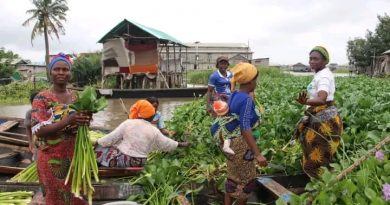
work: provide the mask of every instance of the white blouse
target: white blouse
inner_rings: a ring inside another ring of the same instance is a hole
[[[123,153],[129,156],[134,157],[146,158],[150,152],[158,150],[163,151],[171,151],[176,149],[179,143],[165,136],[154,126],[150,122],[140,119],[128,119],[120,124],[117,128],[107,135],[97,140],[97,143],[103,147],[113,146],[120,150]]]
[[[328,67],[325,68],[321,70],[316,73],[315,74],[313,79],[311,82],[307,87],[307,91],[309,95],[309,98],[312,99],[316,97],[318,97],[318,93],[319,91],[323,91],[327,92],[328,95],[326,101],[333,101],[334,99],[335,87],[335,79],[333,74]]]

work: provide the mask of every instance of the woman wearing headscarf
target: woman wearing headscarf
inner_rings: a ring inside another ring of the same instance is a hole
[[[157,127],[153,126],[151,122],[155,114],[155,109],[153,105],[146,100],[138,100],[130,109],[129,119],[121,123],[117,128],[107,135],[97,140],[97,146],[95,150],[98,163],[102,166],[109,167],[140,167],[144,166],[147,160],[147,157],[150,152],[158,150],[163,151],[172,151],[179,147],[187,147],[191,144],[187,142],[178,142],[163,135]]]
[[[42,186],[45,197],[46,204],[66,205],[69,204],[77,205],[88,204],[86,200],[74,197],[70,190],[71,183],[65,184],[65,180],[73,155],[78,124],[89,124],[91,117],[90,113],[76,112],[68,106],[76,100],[77,94],[66,88],[71,76],[71,61],[68,56],[61,53],[52,59],[48,66],[52,86],[47,90],[41,92],[36,95],[33,101],[31,118],[32,134],[37,137],[38,152],[37,163],[39,180]]]
[[[324,47],[316,46],[309,52],[310,58],[309,63],[311,68],[315,71],[314,77],[310,84],[307,86],[307,90],[299,94],[297,101],[301,104],[307,106],[304,117],[298,122],[295,134],[296,139],[298,139],[302,146],[303,152],[303,170],[311,177],[318,177],[322,172],[321,166],[327,167],[332,162],[333,156],[336,152],[340,142],[340,138],[343,128],[342,120],[335,105],[334,101],[335,87],[336,89],[334,75],[326,65],[329,63],[329,53]],[[306,96],[308,92],[309,97]]]
[[[236,83],[240,84],[239,90],[233,92],[228,103],[229,109],[227,116],[222,120],[212,125],[211,130],[212,135],[217,139],[227,138],[230,139],[230,147],[234,154],[224,153],[227,158],[227,180],[225,186],[226,191],[225,198],[225,205],[232,205],[234,197],[237,201],[237,205],[245,205],[249,195],[255,187],[256,170],[255,165],[256,160],[260,166],[267,166],[267,162],[257,146],[252,131],[252,129],[258,125],[259,117],[256,113],[255,108],[255,104],[250,94],[255,90],[258,73],[257,69],[252,65],[248,63],[239,63],[232,69],[233,75],[232,84]],[[221,139],[220,146],[224,143]]]

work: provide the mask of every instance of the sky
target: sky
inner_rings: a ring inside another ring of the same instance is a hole
[[[256,58],[270,57],[271,64],[293,64],[300,62],[307,64],[309,50],[316,45],[325,46],[329,52],[332,63],[347,64],[346,45],[348,40],[365,36],[367,30],[373,31],[378,23],[377,15],[390,14],[390,0],[329,0],[323,1],[307,0],[165,0],[68,0],[69,9],[65,24],[66,34],[58,40],[54,37],[50,41],[50,53],[56,53],[60,52],[71,53],[90,52],[102,49],[102,45],[96,42],[125,18],[132,21],[160,30],[183,42],[226,43],[248,43]],[[24,59],[28,59],[34,62],[43,63],[45,54],[44,37],[38,35],[31,44],[31,32],[33,24],[23,28],[22,23],[29,18],[25,11],[34,8],[30,0],[0,0],[0,46],[19,54]]]

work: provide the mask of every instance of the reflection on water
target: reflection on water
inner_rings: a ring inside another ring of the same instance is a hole
[[[109,129],[115,128],[117,126],[126,119],[127,119],[127,115],[122,107],[119,99],[108,99],[108,106],[105,110],[98,113],[94,115],[92,125],[97,126],[102,126]],[[159,109],[163,116],[165,120],[171,119],[172,113],[176,106],[181,105],[185,103],[193,100],[193,98],[159,98],[160,104]],[[15,117],[24,118],[27,110],[32,107],[29,105],[0,105],[0,116]],[[127,112],[130,107],[137,99],[123,99]]]

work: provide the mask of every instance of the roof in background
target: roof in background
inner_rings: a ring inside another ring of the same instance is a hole
[[[390,54],[390,49],[388,50],[381,54]]]
[[[173,43],[185,46],[184,44],[175,38],[163,32],[156,29],[145,26],[135,22],[125,19],[122,21],[112,29],[97,42],[102,43],[111,38],[113,38],[117,36],[123,36],[123,34],[130,34],[130,36],[141,38],[143,37],[148,38],[153,37],[157,39],[158,39],[164,43]]]
[[[190,47],[194,47],[198,46],[199,47],[234,47],[247,48],[248,46],[247,44],[241,43],[205,43],[197,42],[199,43],[194,42],[196,43],[185,43],[186,45]]]

